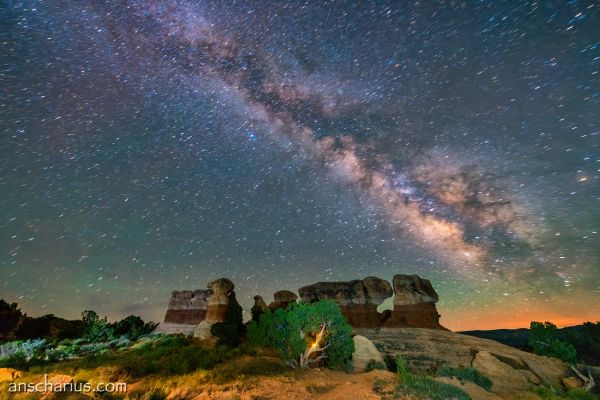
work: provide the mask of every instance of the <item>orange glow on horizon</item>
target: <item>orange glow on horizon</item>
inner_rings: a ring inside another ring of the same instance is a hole
[[[529,328],[531,321],[551,322],[559,328],[568,326],[579,325],[585,322],[596,322],[600,321],[600,315],[593,317],[589,315],[567,316],[554,312],[538,312],[534,311],[526,312],[520,312],[518,316],[506,309],[504,312],[498,312],[490,313],[488,319],[480,315],[474,318],[472,313],[466,312],[462,313],[440,312],[442,316],[440,322],[444,327],[456,332],[462,331],[477,330],[511,329],[524,328]]]

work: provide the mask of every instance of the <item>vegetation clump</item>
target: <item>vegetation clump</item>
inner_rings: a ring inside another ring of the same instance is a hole
[[[530,332],[529,343],[535,354],[558,358],[565,362],[572,364],[577,363],[577,353],[573,345],[564,341],[557,339],[557,326],[550,322],[540,322],[532,321],[530,325]]]
[[[351,337],[351,329],[336,303],[329,301],[322,300],[314,303],[293,303],[286,309],[280,309],[263,313],[260,317],[258,322],[251,322],[248,327],[248,339],[259,346],[272,347],[277,350],[285,363],[294,368],[306,368],[322,361],[332,368],[342,368],[351,357],[354,350],[354,343]]]
[[[546,400],[594,400],[598,398],[590,393],[582,389],[577,389],[569,390],[565,393],[559,392],[550,388],[544,387],[537,387],[534,391],[541,399]]]
[[[440,377],[453,377],[457,378],[462,382],[469,381],[474,383],[488,391],[492,388],[492,381],[486,376],[474,368],[470,367],[466,368],[452,368],[448,366],[442,366],[437,370],[436,375]]]
[[[439,382],[427,376],[417,375],[413,375],[409,370],[404,359],[399,355],[396,360],[397,368],[397,375],[398,385],[396,391],[398,396],[403,395],[409,395],[418,396],[433,400],[444,400],[448,399],[465,400],[470,400],[470,397],[458,387],[452,385]]]
[[[577,366],[577,353],[575,347],[571,344],[557,338],[557,326],[549,322],[540,322],[532,321],[530,327],[530,335],[529,342],[535,353],[541,355],[553,357],[557,358],[567,363],[571,369],[584,383],[583,389],[587,392],[595,386],[595,382],[590,370],[588,368],[587,376],[580,371]]]

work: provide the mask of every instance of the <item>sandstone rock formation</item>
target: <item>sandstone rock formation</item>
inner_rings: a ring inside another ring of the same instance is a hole
[[[281,308],[286,309],[290,303],[295,303],[298,297],[295,293],[286,290],[282,290],[274,293],[274,301],[267,306],[271,310],[276,310]]]
[[[355,350],[352,356],[353,367],[355,372],[364,372],[368,363],[372,361],[385,365],[384,359],[371,340],[361,335],[355,335],[353,338]]]
[[[510,347],[491,340],[440,330],[412,328],[408,329],[396,328],[382,328],[378,330],[372,329],[356,329],[355,333],[365,336],[374,343],[384,356],[395,360],[400,354],[412,371],[423,373],[434,373],[441,364],[453,368],[473,367],[491,379],[493,383],[491,392],[502,399],[533,398],[530,391],[540,385],[548,387],[563,388],[567,385],[563,378],[574,376],[567,364],[555,358],[540,356]]]
[[[369,327],[373,328],[381,326],[381,316],[377,311],[377,306],[385,300],[393,295],[392,288],[388,282],[382,279],[374,277],[368,277],[362,280],[356,280],[345,282],[321,282],[306,286],[299,289],[300,296],[303,301],[313,302],[322,299],[328,299],[336,302],[350,325],[354,327]]]
[[[435,304],[439,298],[430,281],[419,277],[418,275],[402,275],[401,274],[393,276],[393,285],[395,294],[393,311],[382,314],[383,327],[409,327],[439,329],[447,329],[439,324],[440,315],[438,313]]]
[[[255,303],[251,309],[252,320],[257,321],[262,313],[266,312],[268,309],[268,307],[261,295],[255,295],[254,298]]]
[[[194,337],[211,342],[215,342],[215,338],[211,335],[211,328],[214,323],[224,321],[231,306],[238,305],[235,295],[233,282],[226,278],[221,278],[211,282],[207,286],[212,293],[207,302],[207,311],[205,319],[199,323],[194,333]]]
[[[193,291],[187,290],[185,291],[173,291],[164,320],[165,323],[188,324],[197,324],[205,318],[207,311],[207,300],[210,296],[210,290],[197,290]]]

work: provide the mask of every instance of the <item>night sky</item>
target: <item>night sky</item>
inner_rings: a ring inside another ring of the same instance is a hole
[[[600,318],[600,4],[591,2],[514,1],[418,2],[282,2],[260,1],[201,2],[166,0],[48,2],[6,0],[0,5],[0,297],[17,302],[30,315],[53,314],[71,318],[90,308],[112,319],[133,313],[161,322],[172,290],[204,288],[209,281],[222,276],[233,279],[239,300],[248,310],[256,293],[271,301],[273,292],[325,280],[349,280],[373,275],[388,279],[397,273],[416,273],[431,280],[440,295],[441,323],[454,330],[527,326],[532,319],[553,321],[561,326]]]

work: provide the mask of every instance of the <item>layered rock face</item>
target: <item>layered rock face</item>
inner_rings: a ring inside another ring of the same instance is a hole
[[[165,323],[186,324],[197,324],[204,320],[207,312],[207,300],[210,296],[210,290],[199,290],[191,291],[188,290],[184,291],[173,291],[168,306],[164,321]]]
[[[274,301],[267,307],[271,310],[283,309],[287,308],[290,303],[295,303],[298,297],[295,293],[286,290],[282,290],[274,293]]]
[[[382,279],[374,277],[368,277],[362,280],[356,280],[345,282],[321,282],[306,286],[299,289],[300,296],[303,301],[314,302],[324,298],[336,302],[350,325],[354,327],[379,327],[381,323],[380,319],[381,315],[377,311],[377,306],[385,300],[393,295],[392,288],[388,282]]]
[[[210,331],[213,324],[217,322],[223,322],[228,314],[230,308],[234,305],[238,305],[235,295],[233,282],[226,278],[221,278],[211,282],[207,286],[212,294],[207,302],[207,311],[205,319],[199,323],[193,335],[202,340],[215,341]]]
[[[393,279],[393,287],[385,280],[375,277],[368,277],[364,279],[345,282],[319,282],[299,289],[300,296],[303,301],[314,302],[323,299],[331,300],[336,302],[350,325],[355,328],[378,328],[382,327],[399,328],[406,327],[440,329],[446,329],[438,323],[440,317],[435,306],[438,296],[429,280],[423,279],[416,275],[395,275]],[[379,313],[376,307],[394,295],[394,309]]]
[[[447,329],[439,324],[440,315],[438,313],[435,304],[439,299],[437,294],[430,281],[425,279],[421,279],[418,275],[399,275],[394,275],[393,284],[395,294],[393,311],[384,314],[382,317],[384,327],[399,328],[408,327],[438,329]]]

